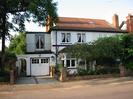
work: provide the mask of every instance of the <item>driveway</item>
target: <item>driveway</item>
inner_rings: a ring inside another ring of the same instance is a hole
[[[47,76],[44,76],[40,77],[19,77],[17,81],[16,80],[16,84],[43,84],[54,83],[58,83],[59,81],[54,78],[51,78]]]

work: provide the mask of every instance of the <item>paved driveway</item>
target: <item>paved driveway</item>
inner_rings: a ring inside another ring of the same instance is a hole
[[[19,77],[17,81],[16,80],[16,84],[43,84],[54,83],[58,83],[59,81],[53,78],[48,77],[44,76],[45,77]]]

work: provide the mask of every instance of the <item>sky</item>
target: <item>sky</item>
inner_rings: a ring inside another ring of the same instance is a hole
[[[120,22],[127,19],[126,18],[126,17],[128,14],[129,13],[133,14],[133,0],[55,0],[53,1],[57,2],[57,10],[58,16],[67,17],[73,17],[86,18],[103,19],[107,20],[108,22],[112,23],[112,17],[114,14],[118,14],[119,16]],[[26,28],[27,26],[26,30],[29,31],[45,31],[44,27],[37,27],[37,25],[36,25],[32,23],[33,24],[29,23],[31,24],[26,23]]]
[[[67,17],[71,17],[88,18],[99,19],[103,19],[111,23],[112,23],[112,18],[113,14],[118,14],[119,16],[119,18],[120,22],[127,19],[126,18],[126,17],[128,14],[129,13],[133,15],[133,0],[55,0],[53,1],[57,2],[57,10],[58,16]],[[26,31],[45,31],[45,28],[43,27],[39,27],[38,24],[30,23],[26,22],[25,25],[26,27]],[[8,42],[7,40],[6,45],[9,45],[9,41]],[[14,34],[14,32],[11,33]],[[0,43],[1,45],[1,41]]]

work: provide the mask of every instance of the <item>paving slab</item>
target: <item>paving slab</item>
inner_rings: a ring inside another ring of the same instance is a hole
[[[34,78],[32,77],[19,77],[16,82],[16,84],[36,84],[36,82]]]
[[[43,76],[39,77],[19,77],[17,81],[16,80],[16,84],[46,84],[50,83],[48,84],[53,83],[58,83],[59,81],[54,78],[51,78],[47,76],[45,77],[46,76],[42,77]]]

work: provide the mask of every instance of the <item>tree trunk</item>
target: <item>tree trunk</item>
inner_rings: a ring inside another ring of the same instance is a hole
[[[3,9],[2,13],[3,11],[2,16],[2,53],[1,66],[1,71],[5,70],[4,69],[5,61],[5,41],[6,27],[6,0],[5,1],[3,7],[2,11]]]

